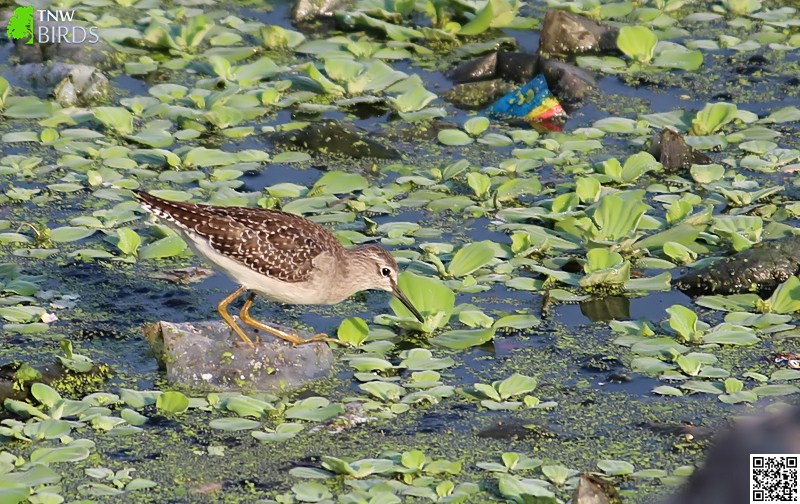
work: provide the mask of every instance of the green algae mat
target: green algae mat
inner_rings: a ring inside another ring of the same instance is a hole
[[[739,417],[785,408],[798,394],[800,281],[789,271],[769,293],[752,284],[739,293],[689,297],[673,287],[676,278],[728,256],[793,236],[800,212],[800,15],[794,2],[747,0],[538,1],[482,0],[403,0],[314,3],[121,0],[63,0],[0,6],[0,26],[6,26],[0,57],[0,502],[240,502],[244,503],[567,502],[587,473],[607,482],[624,502],[646,503],[672,492],[699,464],[712,436]],[[132,188],[177,201],[283,209],[328,226],[344,244],[379,243],[393,253],[401,267],[400,286],[423,315],[422,323],[386,293],[366,292],[333,307],[283,307],[257,300],[256,318],[338,337],[352,346],[333,350],[337,363],[331,377],[296,390],[265,393],[183,390],[167,383],[143,335],[146,323],[216,320],[215,304],[237,286],[204,266],[169,228],[148,218],[132,197]],[[591,76],[593,90],[556,127],[503,121],[460,103],[481,101],[487,89],[502,95],[520,84],[506,81],[480,88],[455,87],[448,77],[454,67],[498,51],[535,55],[546,11],[565,10],[609,28],[615,47],[568,56],[570,68]],[[681,133],[694,154],[676,169],[651,147],[664,128]]]

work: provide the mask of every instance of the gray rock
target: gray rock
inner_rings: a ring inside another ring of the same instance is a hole
[[[109,86],[109,82],[105,75],[99,70],[93,67],[81,65],[75,65],[71,71],[54,87],[53,94],[57,101],[63,106],[71,106],[75,105],[84,106],[103,99],[108,93]]]
[[[14,70],[19,79],[30,83],[35,87],[48,90],[62,106],[87,106],[105,97],[109,89],[109,82],[107,78],[100,70],[91,66],[60,63],[31,63],[17,66]]]
[[[292,12],[292,20],[295,22],[309,21],[319,17],[328,17],[333,15],[334,11],[342,8],[347,4],[347,0],[297,0]]]
[[[312,343],[295,347],[270,335],[263,335],[240,323],[245,332],[256,344],[253,348],[241,341],[223,321],[209,321],[189,323],[172,323],[163,321],[144,327],[145,336],[154,352],[161,368],[165,370],[170,383],[213,390],[239,390],[273,392],[295,388],[325,377],[330,373],[333,362],[332,350],[324,343]],[[288,327],[274,326],[283,330],[294,331]],[[299,333],[305,338],[312,335]],[[257,341],[260,335],[264,341]]]

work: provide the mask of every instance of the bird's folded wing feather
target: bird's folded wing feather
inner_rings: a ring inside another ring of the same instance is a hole
[[[283,281],[293,283],[308,280],[313,269],[313,259],[325,250],[323,244],[292,226],[288,226],[268,214],[263,216],[238,215],[234,212],[224,212],[228,215],[209,215],[204,224],[194,225],[194,231],[208,239],[212,248],[264,275]]]
[[[137,197],[145,208],[188,233],[205,238],[213,249],[251,268],[256,272],[282,281],[294,283],[308,280],[313,270],[313,260],[323,252],[339,246],[336,238],[323,228],[299,216],[275,211],[264,211],[243,207],[219,207],[164,200],[145,193],[138,192]]]

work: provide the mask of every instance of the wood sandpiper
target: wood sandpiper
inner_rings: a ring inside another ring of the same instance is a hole
[[[324,334],[305,339],[254,320],[248,313],[257,292],[271,300],[288,304],[336,304],[363,290],[377,289],[392,292],[420,322],[424,322],[423,317],[399,288],[397,282],[398,268],[394,258],[378,245],[365,245],[346,249],[328,229],[301,216],[280,211],[246,207],[226,207],[168,201],[141,191],[133,191],[141,206],[150,213],[162,219],[181,235],[197,255],[206,259],[241,286],[220,302],[216,308],[224,320],[242,340],[252,345],[251,341],[227,311],[228,305],[245,292],[250,291],[238,316],[245,323],[295,345],[319,341],[343,343]]]

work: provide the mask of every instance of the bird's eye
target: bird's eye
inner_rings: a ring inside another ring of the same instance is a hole
[[[385,267],[381,269],[381,274],[386,277],[389,277],[391,273],[391,269]]]

